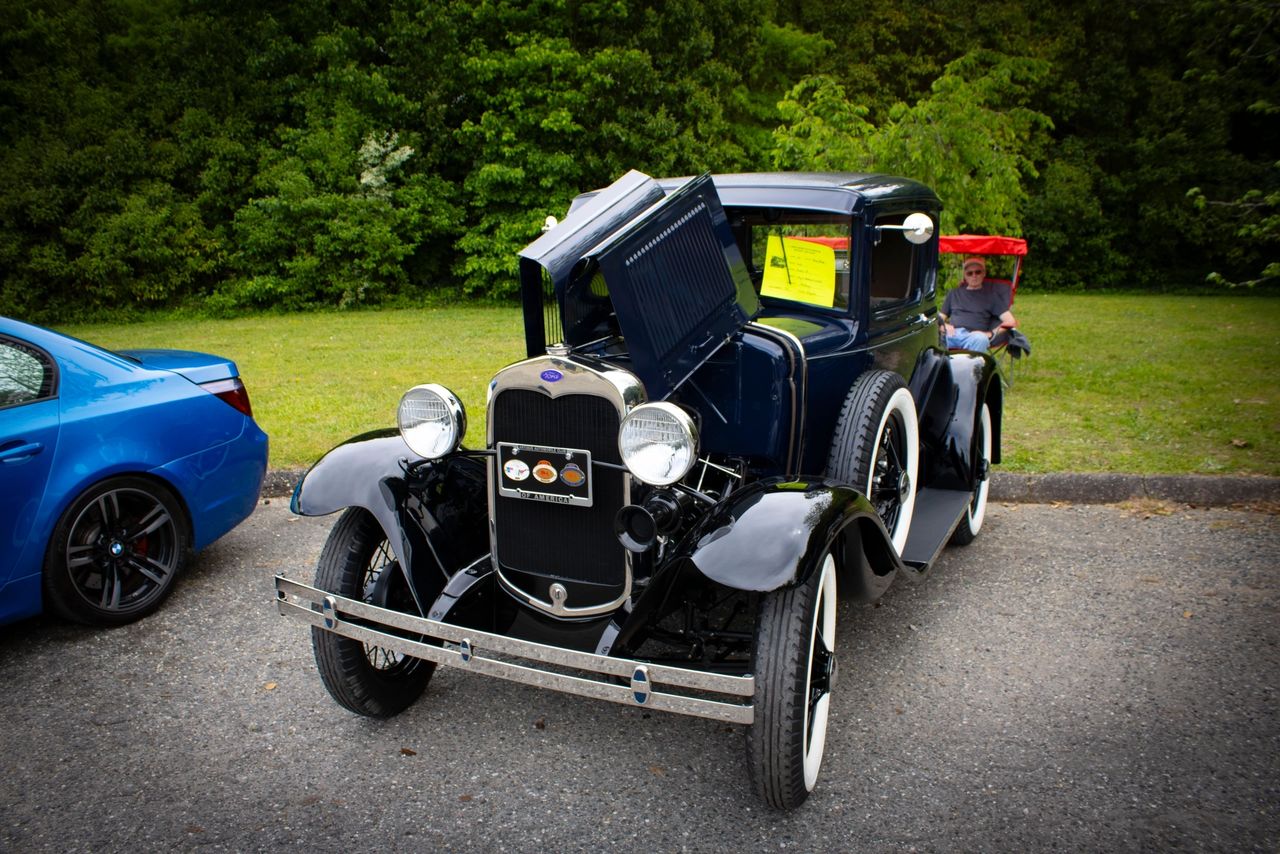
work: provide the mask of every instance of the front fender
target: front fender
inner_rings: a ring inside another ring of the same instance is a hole
[[[991,402],[993,422],[997,423],[1000,416],[998,400],[988,400],[989,387],[996,378],[996,366],[993,358],[988,355],[957,353],[950,355],[951,371],[956,391],[956,402],[944,442],[944,466],[950,469],[936,486],[973,490],[977,478],[975,432],[979,413],[984,402]],[[998,443],[993,436],[993,462],[999,462]]]
[[[354,505],[368,510],[381,520],[381,510],[395,510],[394,493],[401,491],[392,484],[404,482],[407,464],[422,459],[411,451],[395,429],[389,428],[358,435],[333,448],[316,462],[296,485],[291,499],[290,508],[294,514],[320,517]]]
[[[853,580],[853,590],[860,586],[855,575],[869,564],[873,574],[884,581],[880,593],[902,566],[881,521],[871,504],[862,494],[842,483],[821,478],[794,480],[775,478],[756,482],[730,495],[707,514],[683,542],[683,554],[703,576],[724,586],[740,590],[765,592],[805,582],[820,566],[824,556],[844,532],[840,561],[842,585]]]
[[[981,406],[984,401],[991,405],[993,425],[999,425],[1000,405],[999,384],[994,360],[989,355],[972,353],[953,353],[947,356],[931,350],[923,371],[918,371],[912,383],[921,415],[921,440],[925,450],[920,481],[924,487],[969,491],[973,489],[979,474],[975,465],[975,429]],[[997,435],[993,437],[993,462],[999,462],[997,426]]]
[[[400,565],[409,569],[408,575],[420,604],[429,604],[452,573],[482,555],[486,549],[485,477],[484,462],[457,454],[420,467],[410,476],[409,464],[423,460],[409,449],[395,428],[389,428],[358,435],[336,447],[314,464],[295,487],[290,508],[296,515],[321,516],[350,507],[362,507],[378,520]]]

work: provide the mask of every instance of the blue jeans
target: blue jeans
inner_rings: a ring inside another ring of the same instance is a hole
[[[948,348],[955,348],[981,352],[985,352],[989,350],[990,339],[984,333],[971,331],[956,326],[954,333],[946,336],[946,344]]]

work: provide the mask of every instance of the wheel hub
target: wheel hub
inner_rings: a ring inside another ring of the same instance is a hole
[[[108,547],[109,554],[113,557],[119,557],[123,555],[124,551],[124,546],[121,542],[113,540]]]

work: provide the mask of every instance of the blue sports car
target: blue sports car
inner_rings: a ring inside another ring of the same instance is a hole
[[[254,510],[267,466],[268,438],[252,418],[249,398],[232,360],[202,353],[167,350],[109,351],[34,325],[0,317],[0,624],[33,615],[47,608],[74,621],[114,626],[138,619],[156,609],[170,591],[189,553],[203,548],[244,520]]]

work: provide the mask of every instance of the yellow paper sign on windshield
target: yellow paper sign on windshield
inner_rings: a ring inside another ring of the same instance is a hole
[[[798,238],[770,235],[767,243],[761,295],[829,307],[834,306],[835,286],[835,250],[828,246]]]

